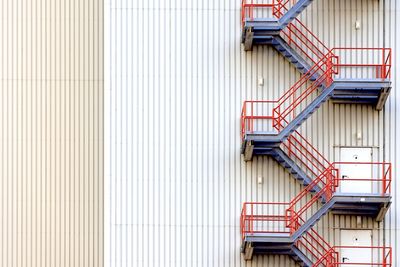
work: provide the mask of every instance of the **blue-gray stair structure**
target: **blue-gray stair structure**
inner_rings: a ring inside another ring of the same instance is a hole
[[[291,22],[309,5],[311,4],[312,0],[299,0],[280,18],[256,18],[252,20],[245,20],[242,35],[242,42],[244,43],[246,51],[252,49],[253,45],[264,44],[268,41],[269,36],[275,36]]]
[[[271,234],[267,233],[246,233],[242,245],[242,251],[246,260],[250,260],[254,255],[271,254],[276,254],[287,255],[291,257],[302,266],[312,266],[312,262],[300,249],[296,247],[296,241],[299,239],[317,223],[326,213],[331,212],[335,214],[339,214],[363,216],[373,217],[378,221],[382,220],[391,203],[391,196],[388,194],[383,195],[373,194],[355,194],[335,193],[329,201],[321,205],[321,207],[294,233],[292,235],[275,233]]]
[[[305,186],[308,186],[313,180],[309,175],[302,170],[302,168],[295,163],[280,147],[268,148],[264,147],[259,149],[255,154],[260,155],[270,156],[273,158],[284,168],[298,181]],[[316,185],[309,191],[313,193],[318,192],[322,189],[317,185]],[[321,201],[325,201],[325,195],[321,196]]]
[[[391,199],[390,195],[365,194],[366,195],[349,195],[336,193],[329,202],[325,202],[325,195],[321,195],[321,208],[311,217],[291,236],[283,235],[254,234],[252,235],[246,234],[242,247],[242,251],[245,255],[245,259],[251,259],[254,254],[282,254],[290,256],[301,266],[311,266],[310,261],[295,245],[295,241],[299,238],[320,220],[326,213],[330,211],[337,214],[343,214],[375,217],[378,220],[382,220],[391,203]],[[349,90],[349,88],[360,87],[364,89],[372,90],[390,85],[390,81],[378,80],[373,79],[355,82],[352,80],[336,80],[328,87],[320,91],[320,94],[283,129],[279,133],[269,132],[246,132],[244,138],[242,145],[242,152],[246,161],[251,159],[255,156],[271,156],[297,180],[305,186],[310,184],[312,180],[280,147],[281,143],[287,139],[293,132],[325,102],[333,95],[336,89],[341,90]],[[316,186],[309,192],[314,193],[321,191],[320,186]]]
[[[279,34],[284,27],[293,20],[292,15],[302,11],[305,7],[309,5],[311,1],[299,0],[294,7],[291,9],[280,19],[262,18],[244,22],[242,41],[244,45],[245,50],[250,50],[255,45],[271,45],[302,74],[306,73],[312,66],[283,39]],[[391,83],[389,79],[351,79],[343,80],[342,86],[335,89],[331,96],[332,101],[336,103],[361,104],[367,104],[375,106],[378,111],[382,109],[389,95],[391,87]],[[314,81],[320,76],[316,73],[310,77],[310,81]],[[321,90],[327,89],[323,85],[320,85]],[[380,81],[382,86],[376,86]],[[297,7],[296,11],[291,11],[295,7]],[[367,83],[374,83],[374,87]]]
[[[254,155],[266,155],[266,151],[271,148],[279,147],[281,143],[287,139],[292,133],[324,103],[335,94],[335,91],[344,91],[348,92],[360,90],[376,91],[390,86],[390,80],[374,79],[365,79],[356,81],[343,79],[341,80],[334,80],[330,86],[320,91],[319,95],[293,119],[279,133],[273,132],[265,132],[261,131],[245,132],[245,133],[242,145],[242,152],[246,161],[251,160]]]
[[[377,79],[334,79],[331,85],[327,87],[322,84],[319,87],[319,94],[314,100],[279,132],[246,132],[242,145],[242,152],[246,161],[252,160],[253,156],[271,156],[297,180],[306,187],[313,181],[279,146],[308,118],[325,102],[330,99],[337,103],[352,103],[373,105],[378,110],[382,109],[390,92],[391,84],[389,79]],[[275,234],[258,233],[254,234],[245,234],[244,240],[242,244],[242,250],[247,260],[256,254],[275,254],[288,255],[301,266],[312,266],[312,261],[295,245],[296,241],[309,230],[327,213],[343,214],[374,217],[378,221],[382,220],[391,203],[391,195],[369,194],[353,194],[335,193],[329,201],[325,202],[325,195],[321,196],[320,207],[293,235],[273,233]],[[291,22],[310,4],[313,0],[299,0],[280,19],[272,18],[258,18],[251,20],[245,20],[242,32],[242,42],[246,51],[252,50],[253,45],[271,45],[302,74],[307,72],[313,67],[280,36],[280,32]],[[316,73],[309,76],[310,82],[318,79],[320,74]],[[310,193],[320,192],[321,188],[316,185]]]

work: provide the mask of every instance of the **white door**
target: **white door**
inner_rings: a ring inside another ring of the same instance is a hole
[[[368,263],[372,263],[372,249],[362,248],[364,249],[356,248],[340,248],[339,261],[341,263],[348,263],[344,266],[348,267],[369,266]],[[359,247],[361,246],[368,247],[372,246],[372,234],[371,230],[341,230],[340,237],[341,235],[341,246],[346,246]]]
[[[357,162],[372,162],[372,148],[340,148],[340,162],[354,162],[354,164],[343,164],[339,166],[340,170],[340,184],[340,192],[347,193],[372,193],[372,181],[355,181],[358,179],[370,179],[372,176],[372,165],[366,164],[357,164]],[[349,179],[357,179],[355,180],[347,180]]]

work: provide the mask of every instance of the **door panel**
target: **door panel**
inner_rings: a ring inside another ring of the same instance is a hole
[[[340,192],[347,193],[372,193],[372,181],[359,181],[345,180],[348,179],[370,179],[372,176],[372,166],[364,164],[357,164],[357,162],[372,162],[372,148],[340,148],[340,162],[354,162],[354,164],[344,164],[340,166]]]
[[[360,265],[360,264],[364,263],[364,264],[372,262],[372,249],[342,248],[340,252],[340,256],[339,261],[341,263],[349,263],[344,265],[345,266],[355,267]],[[362,246],[372,246],[372,230],[341,230],[341,246],[353,246],[357,247]],[[362,266],[369,266],[367,265],[361,265]]]

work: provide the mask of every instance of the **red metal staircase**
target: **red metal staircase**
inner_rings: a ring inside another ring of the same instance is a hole
[[[361,247],[350,247],[357,250],[371,250],[376,257],[370,262],[357,262],[345,263],[341,256],[342,251],[351,248],[330,245],[313,227],[327,212],[334,211],[339,214],[349,214],[371,216],[381,220],[390,204],[391,164],[384,162],[365,162],[356,164],[370,164],[374,170],[372,177],[354,180],[340,176],[341,167],[352,162],[330,162],[299,133],[298,127],[324,103],[330,98],[334,98],[351,103],[364,103],[376,105],[377,109],[381,109],[389,93],[391,65],[391,48],[327,48],[296,16],[312,1],[273,0],[269,3],[252,2],[242,1],[243,42],[246,50],[250,50],[253,45],[271,44],[302,73],[301,78],[277,100],[255,101],[244,101],[241,115],[242,151],[246,160],[250,160],[255,155],[271,155],[298,180],[303,182],[305,188],[288,203],[276,202],[260,203],[248,202],[244,203],[241,216],[242,248],[246,259],[251,259],[253,254],[284,254],[292,256],[302,266],[337,266],[349,264],[364,266],[392,266],[392,252],[390,247],[379,246]],[[370,194],[341,194],[338,190],[341,183],[350,182],[356,183],[361,181],[370,181],[374,186],[374,192]],[[260,19],[256,19],[256,8],[265,8],[270,9],[273,19],[265,19],[263,11]],[[368,61],[353,62],[350,54],[367,55]],[[364,73],[364,78],[353,78],[352,67]]]

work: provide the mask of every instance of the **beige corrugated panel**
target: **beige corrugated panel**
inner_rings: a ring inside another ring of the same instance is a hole
[[[62,1],[44,0],[1,0],[0,5],[0,192],[0,266],[102,266],[103,248],[103,61],[103,2],[96,0],[81,1],[77,0]]]

